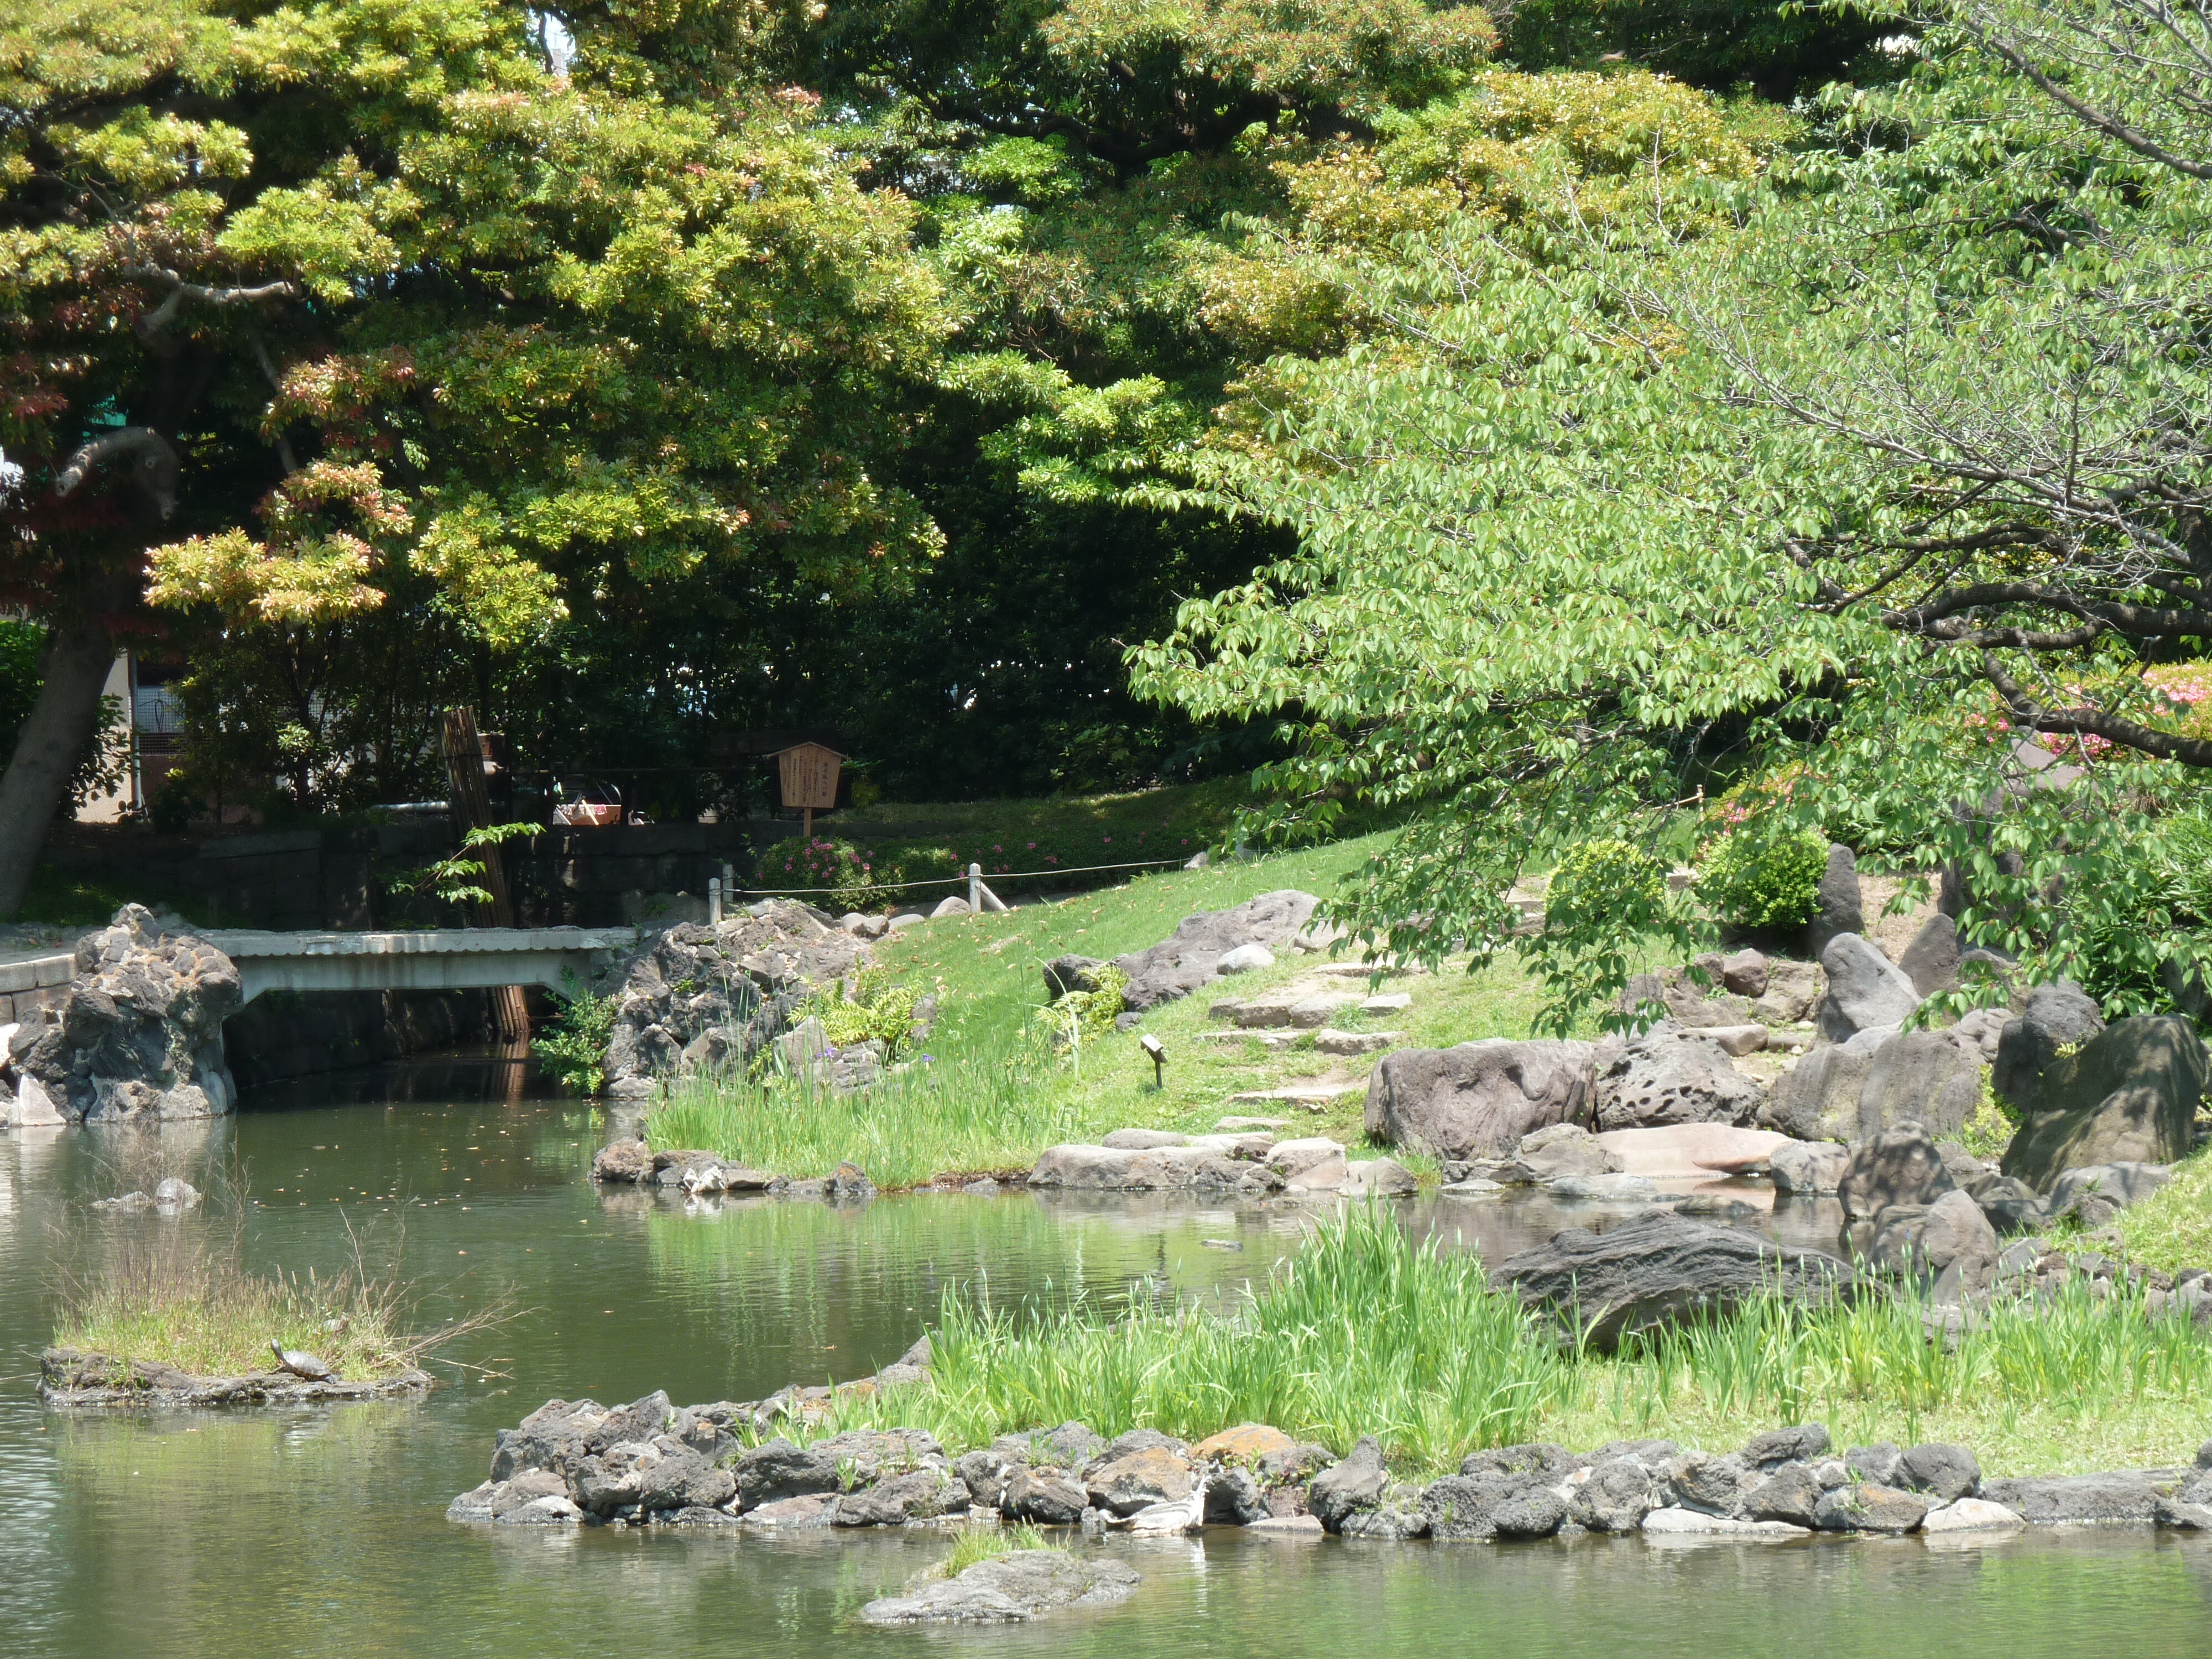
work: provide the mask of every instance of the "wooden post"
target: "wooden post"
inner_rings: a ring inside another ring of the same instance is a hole
[[[446,709],[443,719],[443,748],[449,780],[449,797],[458,838],[470,830],[489,827],[491,812],[484,777],[481,741],[472,710],[465,707]],[[504,871],[502,848],[494,846],[480,849],[485,872],[482,884],[492,896],[490,903],[475,906],[478,924],[505,927],[514,926],[514,908]],[[502,1039],[510,1042],[528,1039],[529,1027],[522,987],[496,987],[492,995]]]
[[[811,823],[814,809],[810,805],[803,808],[803,838],[810,843],[811,839]]]

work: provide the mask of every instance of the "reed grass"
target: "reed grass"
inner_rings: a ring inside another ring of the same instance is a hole
[[[951,1550],[936,1568],[938,1577],[949,1579],[984,1561],[1017,1553],[1062,1547],[1048,1539],[1037,1527],[1025,1523],[1010,1527],[975,1526],[965,1528],[957,1534]]]
[[[2131,1291],[2097,1301],[2084,1290],[2045,1304],[2002,1305],[1951,1345],[1930,1338],[1910,1296],[1816,1310],[1771,1298],[1604,1356],[1559,1340],[1508,1294],[1490,1290],[1478,1259],[1413,1242],[1387,1210],[1361,1205],[1320,1225],[1299,1253],[1224,1313],[1145,1300],[998,1313],[949,1292],[934,1330],[933,1376],[908,1389],[848,1405],[832,1427],[899,1422],[928,1427],[949,1445],[982,1445],[996,1436],[1075,1419],[1109,1436],[1139,1425],[1194,1439],[1243,1422],[1263,1422],[1342,1452],[1362,1433],[1380,1435],[1394,1463],[1412,1472],[1449,1469],[1471,1450],[1540,1438],[1586,1449],[1620,1437],[1657,1437],[1727,1450],[1764,1427],[1817,1419],[1843,1443],[1946,1437],[1972,1446],[1990,1470],[2029,1474],[2187,1460],[2212,1425],[2212,1350],[2185,1319],[2154,1318]]]

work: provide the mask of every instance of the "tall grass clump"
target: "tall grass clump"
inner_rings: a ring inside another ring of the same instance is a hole
[[[866,1416],[927,1424],[950,1444],[983,1445],[998,1435],[1076,1419],[1108,1435],[1141,1426],[1194,1439],[1241,1422],[1261,1422],[1342,1449],[1364,1432],[1385,1435],[1396,1455],[1424,1467],[1442,1466],[1480,1448],[1522,1440],[1571,1390],[1571,1369],[1510,1297],[1488,1289],[1480,1259],[1413,1243],[1386,1209],[1354,1206],[1319,1227],[1299,1254],[1224,1313],[1136,1298],[1109,1310],[1086,1304],[1006,1312],[949,1291],[933,1337],[933,1376],[920,1390],[854,1408]]]
[[[1077,1105],[1050,1086],[1054,1062],[1048,1048],[1029,1031],[988,1026],[936,1051],[931,1048],[866,1090],[842,1095],[804,1076],[731,1072],[685,1076],[649,1114],[645,1133],[654,1145],[702,1149],[794,1179],[823,1176],[850,1159],[884,1188],[917,1185],[939,1172],[1027,1167],[1041,1147],[1077,1138],[1085,1127]]]
[[[335,1273],[252,1271],[245,1265],[243,1191],[234,1191],[222,1213],[134,1218],[107,1228],[84,1251],[58,1256],[54,1346],[168,1365],[196,1376],[234,1376],[268,1370],[273,1363],[270,1342],[315,1353],[346,1381],[377,1381],[416,1369],[434,1351],[457,1339],[504,1322],[511,1310],[500,1305],[423,1330],[415,1328],[416,1293],[397,1273],[372,1266],[365,1242],[355,1237],[351,1261]]]
[[[900,1423],[928,1427],[951,1446],[984,1445],[998,1436],[1077,1419],[1107,1436],[1144,1426],[1194,1439],[1243,1422],[1262,1422],[1342,1451],[1363,1433],[1380,1435],[1395,1464],[1446,1470],[1474,1449],[1544,1438],[1583,1448],[1644,1435],[1725,1450],[1762,1427],[1820,1419],[1841,1443],[1947,1438],[1973,1445],[1993,1472],[2033,1474],[2167,1462],[2193,1451],[2212,1413],[2212,1351],[2188,1319],[2152,1316],[2139,1289],[2122,1284],[2100,1298],[2084,1282],[2046,1300],[1999,1303],[1948,1340],[1932,1334],[1924,1304],[1909,1291],[1816,1308],[1778,1297],[1755,1298],[1726,1316],[1667,1328],[1607,1355],[1573,1345],[1487,1283],[1479,1258],[1413,1243],[1387,1209],[1352,1206],[1317,1227],[1296,1255],[1224,1310],[1146,1299],[999,1310],[950,1291],[933,1336],[933,1374],[913,1389],[850,1404],[832,1426]]]
[[[981,1562],[1016,1553],[1063,1547],[1048,1539],[1037,1527],[1027,1523],[1008,1527],[983,1525],[967,1527],[957,1534],[951,1549],[935,1569],[938,1577],[949,1580]]]

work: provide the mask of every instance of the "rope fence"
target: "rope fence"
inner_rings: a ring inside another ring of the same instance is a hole
[[[1028,872],[984,872],[985,881],[1003,881],[1052,876],[1064,876],[1133,869],[1155,868],[1172,866],[1180,867],[1189,861],[1185,859],[1170,859],[1056,868]],[[889,891],[938,885],[967,885],[970,878],[965,873],[951,877],[896,883],[866,882],[862,884],[875,890]],[[736,889],[733,896],[751,897],[790,896],[836,893],[836,886],[793,889],[763,889],[741,886]]]

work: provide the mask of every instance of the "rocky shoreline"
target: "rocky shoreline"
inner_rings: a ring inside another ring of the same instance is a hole
[[[309,1380],[280,1370],[230,1376],[195,1375],[169,1365],[72,1348],[47,1348],[41,1352],[39,1395],[43,1406],[58,1408],[115,1407],[168,1407],[318,1404],[410,1397],[429,1393],[434,1380],[429,1374],[414,1368],[392,1377],[371,1381]]]
[[[754,1438],[799,1404],[789,1391],[769,1401],[676,1407],[660,1393],[618,1407],[553,1400],[498,1437],[488,1479],[448,1507],[453,1522],[514,1526],[668,1525],[775,1532],[1005,1523],[1072,1529],[1088,1538],[1204,1492],[1191,1522],[1276,1535],[1505,1544],[1596,1534],[1780,1540],[2000,1531],[2043,1525],[2125,1525],[2212,1532],[2212,1441],[2185,1467],[2042,1477],[1987,1477],[1970,1448],[1942,1443],[1837,1448],[1818,1422],[1757,1433],[1735,1450],[1717,1454],[1656,1439],[1617,1441],[1582,1453],[1545,1443],[1473,1453],[1455,1473],[1424,1484],[1395,1478],[1375,1436],[1363,1437],[1344,1457],[1264,1424],[1240,1425],[1193,1444],[1146,1428],[1109,1439],[1073,1421],[956,1453],[921,1429],[853,1430],[801,1445],[787,1437]]]

